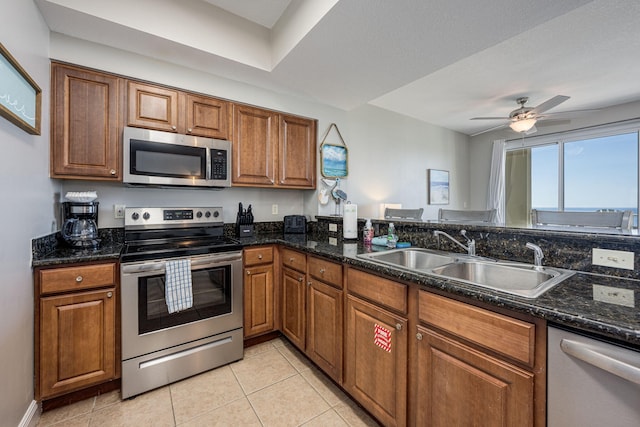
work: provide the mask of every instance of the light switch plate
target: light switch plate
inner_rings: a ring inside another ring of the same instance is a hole
[[[592,249],[592,264],[609,267],[634,270],[634,252],[610,250],[595,248]]]
[[[593,300],[629,307],[635,307],[635,295],[633,290],[593,284]]]

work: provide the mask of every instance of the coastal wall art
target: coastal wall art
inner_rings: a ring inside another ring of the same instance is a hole
[[[428,196],[429,204],[436,205],[444,205],[449,204],[449,172],[445,170],[428,169]]]
[[[41,89],[19,64],[16,60],[2,44],[0,44],[0,115],[28,133],[40,136],[41,102]]]

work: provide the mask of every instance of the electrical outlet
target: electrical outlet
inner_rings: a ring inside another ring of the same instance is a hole
[[[592,253],[592,264],[602,266],[625,269],[634,270],[634,252],[610,250],[601,249],[597,248],[593,248]]]
[[[276,204],[272,204],[272,213],[273,215],[277,215],[278,213],[278,205]]]
[[[337,224],[330,223],[329,226],[329,232],[337,232],[338,228]]]
[[[634,294],[633,290],[593,284],[593,300],[630,307],[635,307]]]
[[[125,205],[115,204],[114,207],[114,218],[117,219],[123,219],[125,215]]]
[[[332,245],[337,246],[338,241],[337,238],[333,237],[329,237],[329,244]]]

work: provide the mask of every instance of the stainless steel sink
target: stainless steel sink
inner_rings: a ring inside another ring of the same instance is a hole
[[[531,264],[492,260],[487,258],[477,257],[467,255],[420,248],[403,248],[357,255],[364,259],[417,273],[429,274],[441,277],[453,279],[463,282],[527,298],[536,298],[572,275],[573,271],[555,268],[542,267],[537,269]]]
[[[397,267],[408,269],[414,271],[422,271],[431,269],[443,265],[455,262],[459,258],[457,254],[453,254],[421,248],[403,248],[401,249],[396,249],[379,252],[368,253],[358,255],[358,257]]]
[[[439,266],[431,269],[429,273],[458,280],[472,284],[528,298],[536,298],[575,273],[573,271],[544,267],[537,269],[533,265],[526,264],[465,260]]]

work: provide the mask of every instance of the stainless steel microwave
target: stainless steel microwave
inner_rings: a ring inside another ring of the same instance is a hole
[[[123,181],[127,184],[135,184],[163,186],[217,187],[230,187],[231,163],[231,145],[229,141],[130,127],[125,127],[123,134]]]

